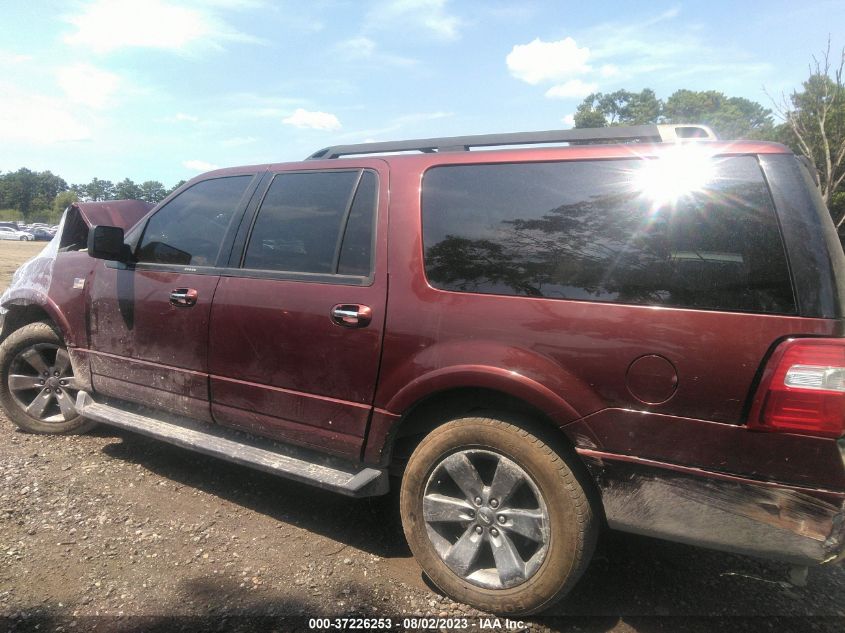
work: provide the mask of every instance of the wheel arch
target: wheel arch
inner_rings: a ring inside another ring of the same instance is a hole
[[[526,400],[506,391],[487,387],[467,385],[434,391],[426,394],[410,405],[401,416],[390,418],[389,427],[381,438],[374,438],[372,432],[368,440],[368,453],[372,458],[380,454],[376,451],[370,452],[373,442],[381,443],[380,460],[381,464],[388,467],[392,475],[401,476],[408,459],[416,447],[428,433],[457,417],[472,415],[496,417],[523,427],[566,456],[582,485],[587,489],[595,510],[603,515],[599,492],[585,465],[575,449],[574,439],[559,422],[555,420],[545,411]]]
[[[49,322],[67,344],[74,344],[69,338],[70,329],[66,319],[56,305],[51,301],[47,300],[42,304],[12,300],[6,302],[3,306],[7,311],[3,320],[0,335],[0,342],[6,339],[11,333],[29,324],[40,321]]]

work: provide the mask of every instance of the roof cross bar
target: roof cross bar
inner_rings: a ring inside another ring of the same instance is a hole
[[[598,128],[578,128],[574,129],[432,138],[331,146],[313,153],[307,159],[334,159],[344,156],[383,153],[417,151],[425,153],[463,151],[476,147],[484,147],[554,143],[583,143],[616,141],[667,142],[694,139],[717,139],[711,129],[702,125],[688,125],[663,124],[659,125],[617,126]]]

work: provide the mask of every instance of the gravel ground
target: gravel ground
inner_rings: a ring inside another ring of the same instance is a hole
[[[403,540],[394,496],[368,500],[351,500],[104,426],[85,436],[38,436],[21,433],[0,417],[0,611],[9,630],[55,630],[155,630],[168,615],[167,627],[181,623],[190,630],[211,624],[225,628],[275,616],[467,616],[475,627],[484,615],[441,596],[429,588]],[[787,566],[629,535],[610,534],[605,537],[589,569],[577,587],[550,615],[525,622],[532,630],[641,631],[714,630],[715,622],[729,622],[731,630],[843,631],[845,572],[842,567],[812,569],[805,588],[789,584]],[[299,623],[304,631],[308,620],[271,620],[279,631]]]
[[[445,598],[428,586],[403,539],[395,495],[369,500],[351,500],[104,426],[85,436],[38,436],[21,433],[0,412],[0,631],[37,631],[308,630],[308,617],[394,617],[394,631],[402,628],[402,616],[466,617],[471,631],[497,624],[486,615]],[[811,569],[806,587],[789,584],[787,566],[629,535],[604,534],[592,564],[573,592],[547,615],[524,621],[523,629],[604,633],[699,631],[845,631],[845,567]],[[18,265],[43,248],[43,244],[0,242],[0,290]]]

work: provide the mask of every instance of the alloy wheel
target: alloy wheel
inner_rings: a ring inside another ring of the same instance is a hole
[[[67,350],[59,345],[47,343],[37,343],[20,351],[13,359],[8,377],[9,390],[18,406],[31,417],[44,422],[65,422],[78,416],[75,403],[79,387],[75,379]]]
[[[467,449],[450,454],[434,468],[426,485],[423,500],[423,514],[429,539],[443,562],[456,574],[474,585],[488,589],[504,589],[516,586],[530,579],[541,566],[549,547],[549,516],[546,504],[537,486],[525,470],[507,456],[489,450]]]

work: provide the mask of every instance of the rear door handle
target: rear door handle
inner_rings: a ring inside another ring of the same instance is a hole
[[[192,307],[197,303],[198,295],[198,291],[194,289],[184,288],[174,289],[170,294],[170,303],[177,307]]]
[[[359,328],[368,326],[372,319],[372,309],[368,306],[357,304],[338,304],[333,307],[330,314],[333,322],[338,325],[351,328]]]

